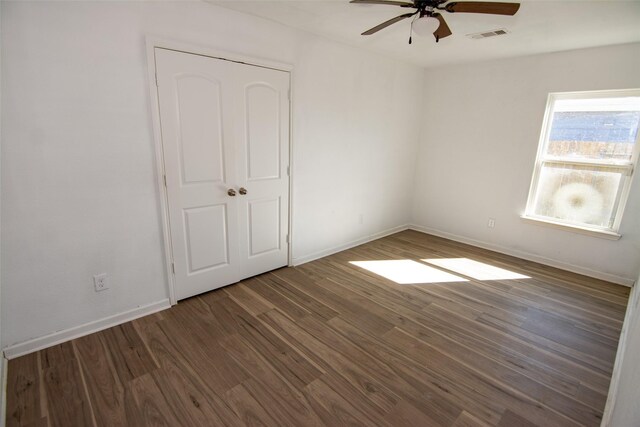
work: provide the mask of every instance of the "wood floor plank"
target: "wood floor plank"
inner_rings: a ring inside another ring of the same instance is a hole
[[[158,362],[162,373],[168,382],[164,388],[177,395],[183,406],[191,407],[192,417],[196,423],[202,425],[207,421],[219,425],[233,426],[239,424],[230,407],[215,392],[215,384],[203,380],[208,377],[202,374],[207,370],[207,366],[194,367],[182,352],[178,350],[162,328],[164,321],[151,324],[136,320],[135,325],[140,330],[148,347]]]
[[[196,298],[194,298],[194,302],[200,300],[204,304],[203,308],[194,303],[192,308],[199,311],[199,315],[206,319],[207,328],[210,333],[221,338],[237,332],[240,326],[239,321],[228,308],[235,302],[224,292],[211,292],[200,295]],[[209,312],[202,313],[201,309],[205,309]],[[220,295],[219,297],[211,298],[214,295]]]
[[[293,268],[284,268],[182,301],[171,309],[9,361],[7,426],[179,425],[270,426],[488,426],[597,426],[602,415],[629,292],[628,288],[414,231],[405,231]],[[477,261],[526,276],[518,279],[474,278],[472,271],[451,271],[465,282],[400,284],[355,265],[351,261],[410,260],[429,266],[428,259],[457,258]]]
[[[248,344],[270,361],[287,380],[295,386],[300,388],[318,378],[323,373],[313,364],[312,364],[297,350],[268,329],[261,322],[254,318],[246,317],[242,317],[239,333]]]
[[[288,382],[280,375],[275,367],[271,365],[267,359],[244,343],[240,336],[233,335],[226,338],[221,345],[231,354],[249,371],[253,373],[252,378],[242,383],[248,392],[254,396],[260,401],[271,401],[270,410],[278,420],[287,425],[319,426],[323,424],[311,407],[303,393]]]
[[[294,319],[300,318],[311,314],[312,312],[297,304],[293,301],[266,285],[269,283],[274,283],[269,276],[258,276],[250,289],[269,301],[283,312]]]
[[[85,393],[85,389],[81,378],[80,367],[77,360],[75,358],[62,362],[58,363],[43,370],[43,377],[48,403],[48,415],[51,425],[55,427],[80,426],[93,426],[94,423],[88,396]]]
[[[465,411],[463,411],[459,417],[452,425],[451,427],[487,427],[488,425]],[[525,427],[520,424],[517,424],[518,427]],[[515,423],[512,427],[516,427]]]
[[[160,322],[160,326],[175,348],[179,350],[184,356],[216,393],[221,396],[228,390],[234,387],[250,377],[221,347],[215,337],[205,334],[203,327],[191,319],[177,315],[175,311],[166,315],[166,320]]]
[[[433,427],[446,425],[438,422],[423,412],[419,410],[406,401],[402,400],[397,403],[397,405],[385,417],[385,421],[390,425],[396,427],[435,426]]]
[[[104,426],[123,425],[127,424],[124,400],[124,390],[109,359],[99,335],[93,334],[77,339],[73,342],[86,383],[89,396],[98,426]]]
[[[255,316],[270,310],[275,307],[272,303],[262,298],[257,293],[253,292],[251,284],[256,282],[256,278],[251,278],[239,283],[235,286],[224,288],[224,290],[232,299],[246,310],[246,311]]]
[[[311,331],[299,327],[302,321],[294,323],[284,316],[275,311],[272,311],[264,314],[263,318],[293,344],[306,350],[306,354],[310,356],[328,372],[333,372],[334,376],[323,374],[324,382],[331,381],[336,377],[340,379],[339,383],[345,386],[334,385],[334,390],[339,393],[344,392],[354,396],[360,394],[366,398],[366,411],[376,411],[379,415],[383,415],[391,410],[397,403],[397,397],[381,383],[370,376],[360,367],[334,349],[324,344]]]
[[[551,370],[540,364],[532,363],[527,356],[512,352],[509,348],[493,345],[485,340],[463,335],[458,335],[455,342],[443,337],[441,348],[457,347],[458,342],[466,343],[467,348],[460,350],[465,354],[472,354],[478,351],[515,369],[531,377],[539,380],[562,392],[574,396],[579,385],[579,380],[573,380],[569,377],[565,377],[559,372],[555,370]],[[391,305],[392,309],[408,317],[397,317],[390,314],[386,315],[386,318],[394,320],[397,327],[398,326],[413,324],[413,330],[420,329],[420,326],[407,318],[411,317],[416,321],[423,320],[420,315],[414,315],[404,307],[397,305]],[[447,325],[438,325],[436,329],[447,331]],[[422,325],[428,325],[428,322],[421,322]],[[388,305],[388,299],[382,305]],[[437,340],[439,337],[432,337]],[[429,341],[433,342],[433,338]]]
[[[280,425],[269,413],[267,408],[263,407],[249,392],[243,384],[239,384],[226,393],[227,400],[234,409],[238,417],[242,420],[243,424],[249,427],[270,426],[276,426]]]
[[[272,391],[267,383],[262,383],[255,379],[250,379],[243,384],[249,393],[261,402],[272,402],[268,407],[269,412],[274,419],[278,420],[279,425],[304,426],[322,426],[324,425],[318,415],[313,409],[304,394],[294,397],[290,396],[283,400],[273,400]],[[296,399],[300,403],[304,402],[302,405],[302,410],[297,406]]]
[[[141,419],[144,421],[145,425],[150,427],[165,426],[169,427],[174,426],[181,425],[181,420],[175,411],[175,407],[170,406],[167,401],[161,390],[156,383],[151,373],[147,373],[143,375],[135,378],[130,381],[132,391],[132,395],[142,416]]]
[[[70,360],[75,359],[75,356],[72,344],[71,342],[65,342],[42,350],[41,355],[41,369],[45,369],[63,364]]]
[[[409,242],[422,248],[437,248],[438,252],[448,256],[452,254],[465,256],[474,255],[491,263],[508,269],[513,268],[517,271],[543,280],[548,283],[565,288],[578,289],[587,292],[602,292],[613,295],[619,295],[627,298],[629,294],[629,288],[601,280],[547,266],[496,252],[472,246],[435,236],[429,236],[426,240],[424,234],[416,231],[408,231],[390,236],[388,240],[392,242]]]
[[[512,408],[519,413],[526,414],[526,418],[540,424],[545,424],[549,426],[582,425],[577,421],[572,421],[568,416],[564,416],[539,403],[525,394],[518,392],[481,372],[460,363],[397,329],[395,329],[385,334],[384,340],[398,351],[402,350],[410,354],[412,358],[424,364],[424,369],[444,375],[453,380],[473,387],[476,392],[490,399],[495,399],[507,408]],[[590,425],[594,425],[592,421]]]
[[[566,414],[572,418],[586,425],[599,424],[600,420],[600,414],[598,410],[582,403],[571,396],[558,391],[523,373],[511,366],[506,365],[484,356],[470,348],[457,345],[455,341],[441,339],[436,332],[426,333],[425,328],[418,332],[414,329],[410,335],[426,344],[431,348],[440,351],[452,359],[479,371],[484,375],[489,376],[498,383],[505,385],[537,401],[544,402],[549,408],[553,409],[559,413]],[[405,325],[403,332],[409,329]]]
[[[321,408],[318,412],[324,415],[326,425],[360,426],[383,425],[380,419],[371,418],[368,414],[357,409],[350,403],[349,399],[342,396],[319,378],[306,386],[304,390],[308,395],[316,408]]]
[[[136,401],[133,390],[133,383],[131,382],[124,386],[123,394],[123,398],[127,423],[126,425],[135,426],[143,426],[147,425],[148,420],[145,415],[143,408],[140,407]]]
[[[534,309],[530,309],[526,321],[521,327],[528,331],[579,350],[597,357],[603,360],[612,360],[615,356],[615,346],[616,340],[599,335],[578,327],[571,322],[541,310]]]
[[[600,355],[596,356],[579,349],[554,340],[522,328],[511,325],[494,318],[492,316],[484,314],[477,319],[479,323],[484,324],[490,327],[494,330],[498,330],[506,333],[511,336],[556,354],[566,360],[571,361],[591,371],[599,374],[605,379],[604,383],[608,384],[608,379],[611,374],[613,366],[613,360],[607,360]]]
[[[124,384],[157,368],[155,362],[130,322],[99,332],[98,333],[109,351],[121,383]]]
[[[406,309],[411,309],[418,312],[434,302],[434,299],[422,298],[423,295],[411,288],[407,287],[394,286],[387,283],[380,283],[380,278],[369,276],[349,266],[341,264],[337,264],[333,261],[317,260],[316,262],[304,265],[297,268],[307,275],[319,279],[329,280],[342,285],[352,291],[358,293],[374,302],[382,303],[388,306],[399,307]],[[479,312],[470,313],[470,318],[474,318]]]
[[[268,280],[264,279],[264,284],[299,305],[304,307],[308,310],[327,320],[339,315],[337,311],[322,303],[317,299],[301,290],[314,285],[313,281],[306,276],[302,276],[302,281],[295,282],[294,286],[292,286],[278,275],[282,270],[276,270],[268,275]]]
[[[518,354],[505,347],[495,347],[485,341],[466,335],[460,335],[455,338],[449,335],[447,329],[427,326],[417,318],[417,322],[408,322],[398,327],[437,349],[453,356],[461,361],[477,366],[485,372],[493,372],[493,377],[498,378],[504,376],[510,379],[519,378],[519,375],[523,376],[522,381],[532,380],[541,386],[566,396],[575,396],[580,385],[578,381],[561,373],[534,362],[526,356]]]
[[[512,427],[516,426],[521,427],[534,427],[537,425],[530,422],[526,419],[509,410],[507,410],[501,419],[497,427]]]
[[[521,302],[526,306],[535,305],[539,308],[547,307],[564,314],[568,313],[586,319],[601,319],[604,323],[618,322],[622,320],[620,309],[624,310],[625,305],[602,307],[602,305],[607,304],[608,300],[594,300],[593,295],[578,294],[572,289],[572,299],[564,300],[549,297],[551,291],[547,289],[540,293],[538,284],[543,283],[535,278],[505,281],[501,280],[487,280],[483,281],[470,278],[468,279],[478,287],[490,290],[492,292],[497,292],[496,296],[505,295],[517,302]],[[393,254],[375,249],[362,250],[356,247],[354,251],[366,254],[377,254],[385,258],[392,258]],[[495,261],[480,257],[476,261],[481,260],[496,265]],[[558,290],[563,288],[556,286],[550,289]],[[457,287],[465,287],[463,282]],[[441,258],[440,254],[434,258]]]
[[[211,406],[206,398],[199,391],[197,387],[187,380],[180,370],[173,366],[169,366],[168,369],[159,369],[152,372],[150,374],[158,387],[162,392],[167,405],[174,413],[176,418],[184,425],[205,425],[209,423],[216,425],[223,425],[224,423],[221,418]]]
[[[9,361],[9,365],[7,383],[7,409],[6,407],[7,417],[6,422],[8,427],[14,426],[27,425],[36,422],[41,419],[42,415],[40,408],[40,377],[38,363],[38,354],[32,353],[17,359]]]
[[[490,291],[496,291],[500,294],[515,301],[537,309],[553,311],[559,315],[570,317],[582,322],[599,324],[603,326],[612,325],[618,328],[622,321],[620,314],[625,309],[621,305],[611,309],[601,307],[597,304],[589,304],[582,300],[568,302],[554,298],[551,294],[540,294],[536,292],[532,292],[532,285],[523,280],[519,280],[518,286],[513,286],[507,291],[497,288],[494,281],[476,281],[477,286],[481,287]]]
[[[606,393],[610,379],[605,373],[567,355],[542,347],[539,342],[525,339],[514,333],[512,334],[504,327],[493,327],[480,319],[476,322],[471,322],[461,317],[455,318],[453,313],[434,304],[429,310],[424,312],[422,317],[417,318],[420,323],[439,327],[449,333],[452,337],[470,335],[480,340],[487,340],[489,344],[505,347],[517,352],[524,357],[528,357],[553,369],[557,369],[564,374],[584,382],[597,390]]]
[[[331,290],[333,286],[331,282],[325,279],[316,282],[313,291],[314,297],[335,310],[343,316],[349,318],[374,334],[381,334],[391,329],[394,325],[386,320],[368,311],[361,307],[356,303],[344,299]],[[293,281],[296,277],[299,281],[305,276],[303,273],[291,270],[277,272],[285,278],[288,277]]]
[[[443,375],[438,375],[423,369],[422,363],[408,357],[404,349],[398,350],[390,346],[385,342],[369,335],[339,318],[335,318],[330,321],[333,326],[365,351],[387,364],[395,373],[399,377],[418,391],[418,395],[424,404],[429,406],[427,413],[437,420],[444,419],[449,420],[445,425],[454,421],[461,413],[460,409],[454,410],[453,408],[464,408],[490,424],[496,425],[505,409],[497,400],[479,399],[475,390],[465,387],[461,383],[449,380]]]
[[[299,319],[295,324],[289,323],[288,328],[298,326],[306,333],[312,335],[314,339],[304,339],[305,346],[321,360],[330,360],[329,366],[340,373],[345,369],[359,371],[358,376],[352,373],[345,375],[358,383],[362,391],[370,398],[373,393],[385,391],[387,394],[393,390],[394,394],[385,406],[382,398],[383,407],[388,412],[397,412],[399,403],[405,400],[412,409],[420,410],[436,419],[439,424],[446,425],[459,414],[460,408],[445,400],[432,399],[428,400],[422,399],[420,391],[397,375],[388,365],[366,353],[352,341],[330,325],[325,324],[317,319],[308,317],[303,319]],[[285,318],[279,316],[277,312],[272,312],[268,318],[267,322],[277,328],[287,323]],[[358,360],[357,366],[353,366],[352,360]],[[342,320],[338,317],[331,320],[336,322]],[[377,390],[381,388],[386,390]]]
[[[27,427],[48,427],[50,426],[49,422],[48,417],[44,417],[36,421],[26,424]]]

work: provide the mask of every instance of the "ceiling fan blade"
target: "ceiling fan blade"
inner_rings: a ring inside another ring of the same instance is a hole
[[[393,24],[402,20],[410,17],[414,15],[419,12],[415,12],[413,13],[409,13],[398,16],[382,23],[362,33],[361,35],[370,35],[375,33]]]
[[[351,0],[350,3],[361,4],[373,4],[392,5],[404,7],[415,7],[413,3],[400,1],[386,0]]]
[[[433,34],[435,36],[436,40],[437,42],[438,40],[443,38],[452,35],[452,33],[449,27],[441,14],[434,14],[433,16],[440,22],[439,26]]]
[[[520,4],[518,3],[494,2],[487,2],[465,1],[463,2],[453,2],[445,5],[444,9],[449,12],[454,13],[481,13],[486,14],[509,15],[514,15],[519,10]]]

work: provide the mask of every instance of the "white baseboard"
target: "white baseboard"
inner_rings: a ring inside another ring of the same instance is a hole
[[[635,279],[627,278],[607,273],[597,271],[567,263],[561,262],[537,255],[522,251],[516,250],[506,247],[469,238],[414,224],[409,224],[409,229],[433,235],[455,241],[490,250],[504,254],[535,262],[568,271],[630,287],[634,285]]]
[[[8,360],[43,349],[58,344],[121,324],[171,307],[169,299],[165,299],[160,301],[139,307],[120,313],[68,329],[57,331],[47,335],[19,343],[8,346],[4,350],[4,355]]]
[[[606,403],[601,423],[601,427],[610,427],[612,417],[615,407],[616,400],[623,362],[625,352],[629,334],[629,331],[633,326],[630,321],[635,317],[635,312],[638,308],[638,300],[640,297],[640,293],[637,286],[633,286],[631,290],[620,336],[611,380]]]
[[[350,242],[307,255],[293,259],[293,266],[297,266],[321,258],[346,250],[380,238],[409,229],[409,225],[402,225],[400,226],[394,227]]]

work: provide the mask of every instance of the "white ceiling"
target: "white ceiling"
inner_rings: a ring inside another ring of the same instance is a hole
[[[413,44],[408,44],[410,20],[406,19],[370,36],[360,36],[361,32],[393,17],[413,10],[395,6],[350,4],[347,0],[207,0],[216,5],[265,18],[337,41],[374,51],[425,67],[429,67],[543,53],[640,41],[640,1],[586,1],[582,0],[562,1],[526,0],[521,2],[521,8],[515,16],[503,16],[476,14],[443,14],[454,34],[436,43],[431,35],[425,37],[413,36]],[[470,39],[464,35],[502,28],[509,30],[507,35],[477,40]]]

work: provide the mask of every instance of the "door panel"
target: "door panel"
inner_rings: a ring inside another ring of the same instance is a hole
[[[224,174],[222,124],[222,112],[220,88],[220,81],[212,80],[200,75],[183,75],[176,78],[178,102],[179,143],[181,158],[182,184],[198,182],[224,181]]]
[[[155,54],[164,163],[166,177],[170,235],[175,274],[175,295],[180,299],[208,291],[287,264],[288,248],[287,241],[289,199],[287,170],[289,155],[289,73],[175,51],[156,48]],[[235,190],[235,196],[229,196],[228,190]]]
[[[249,220],[248,224],[249,228],[248,233],[250,241],[249,250],[249,257],[254,257],[272,251],[277,251],[281,248],[279,239],[280,235],[280,198],[273,198],[275,199],[257,200],[248,202],[249,216]]]
[[[226,194],[235,179],[235,160],[227,146],[233,139],[233,123],[231,115],[224,112],[225,106],[232,102],[232,94],[227,89],[230,72],[223,62],[200,56],[162,49],[155,49],[164,161],[169,211],[169,220],[175,276],[175,295],[181,299],[237,281],[239,276],[237,239],[230,239],[238,231],[237,202]]]
[[[288,245],[286,238],[288,228],[289,196],[289,180],[287,172],[289,161],[289,74],[280,71],[250,67],[243,67],[238,73],[240,84],[239,90],[245,95],[239,98],[242,102],[238,105],[237,116],[243,121],[236,134],[239,142],[236,146],[238,160],[236,167],[239,185],[247,189],[247,194],[239,198],[239,246],[240,256],[244,263],[243,274],[247,276],[255,275],[287,264],[288,254]]]
[[[229,264],[228,251],[227,218],[227,210],[223,204],[184,210],[184,218],[187,253],[187,259],[189,267],[187,274],[194,274],[201,270],[224,266]]]
[[[247,161],[247,181],[279,178],[280,168],[280,112],[279,105],[280,99],[278,91],[272,87],[261,84],[253,84],[246,87],[246,119]]]

